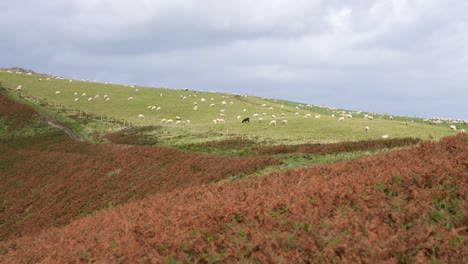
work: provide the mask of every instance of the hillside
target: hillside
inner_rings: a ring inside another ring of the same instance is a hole
[[[220,93],[99,83],[83,80],[70,80],[17,68],[18,73],[0,70],[0,263],[74,263],[78,262],[133,263],[254,262],[339,263],[462,263],[467,262],[467,217],[468,137],[460,131],[467,128],[466,121],[460,120],[428,120],[322,107],[280,100]],[[175,120],[180,115],[180,124],[160,123],[162,118]],[[250,117],[250,123],[242,123],[237,117]],[[276,114],[277,126],[268,125],[274,118]],[[212,122],[224,115],[224,123]],[[452,131],[448,125],[455,125],[458,130]],[[343,122],[337,122],[340,115],[345,117]]]
[[[177,147],[189,144],[235,137],[244,137],[254,140],[264,141],[269,144],[291,144],[351,141],[378,139],[387,134],[390,138],[413,137],[424,139],[437,139],[455,133],[448,128],[448,124],[444,122],[439,126],[432,126],[420,118],[399,117],[382,114],[348,110],[343,110],[273,99],[262,98],[224,93],[220,93],[127,85],[99,83],[83,80],[64,79],[32,74],[19,74],[2,71],[0,75],[0,82],[7,88],[11,95],[28,100],[33,104],[61,116],[62,121],[70,124],[74,130],[87,140],[102,139],[104,135],[129,126],[145,126],[162,125],[163,129],[149,132],[156,140],[158,145]],[[181,125],[169,124],[161,124],[162,119],[175,119],[178,115],[181,119]],[[220,118],[224,115],[225,124],[214,124],[213,120]],[[250,117],[250,123],[242,123],[238,118]],[[348,115],[344,122],[338,122],[339,115]],[[277,126],[268,126],[269,122],[275,119],[276,116]],[[458,129],[467,128],[464,123],[456,123]],[[364,119],[365,115],[372,116],[374,120]],[[288,125],[281,125],[282,120],[288,120]],[[144,115],[144,119],[137,118],[140,114]],[[22,90],[15,90],[20,84]],[[368,132],[364,131],[366,126],[370,128]],[[264,122],[258,122],[261,117]],[[106,101],[105,96],[111,99]],[[193,110],[196,105],[198,110]]]
[[[292,262],[296,263],[317,262],[337,262],[356,263],[364,260],[369,263],[386,262],[395,263],[422,262],[464,263],[467,259],[467,196],[468,136],[460,135],[444,139],[437,143],[424,143],[417,147],[339,163],[300,168],[236,182],[196,186],[155,195],[94,216],[82,218],[62,228],[47,229],[38,234],[0,242],[1,260],[5,262],[119,262],[126,263],[164,261],[169,263],[190,262]]]

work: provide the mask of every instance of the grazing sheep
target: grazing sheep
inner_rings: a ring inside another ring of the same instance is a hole
[[[18,91],[22,91],[22,86],[20,85],[18,85],[16,89]]]
[[[248,116],[246,119],[245,117],[242,121],[242,123],[249,123],[250,122],[250,118]]]
[[[261,117],[258,119],[259,123],[262,123],[263,122],[263,118]]]
[[[198,110],[198,105],[195,105],[193,108],[194,111]]]
[[[285,116],[285,113],[283,112],[282,111],[281,116]]]
[[[387,134],[383,135],[382,136],[383,139],[386,139],[390,136]]]
[[[135,98],[131,97],[128,97],[128,100],[133,100]]]
[[[56,91],[55,94],[61,94],[61,92],[60,91]]]
[[[461,128],[460,133],[464,134],[466,132],[464,131],[466,130],[462,129]]]
[[[220,109],[220,112],[225,112],[225,109]]]
[[[269,107],[268,110],[272,111],[273,109],[273,107]]]
[[[225,118],[226,117],[224,113],[223,115],[221,112],[220,117],[221,118]]]
[[[390,116],[390,120],[393,120],[393,116]]]
[[[275,115],[271,115],[272,118],[275,119],[276,119],[276,116]]]
[[[88,101],[93,101],[93,99],[94,98],[90,97],[89,96]]]
[[[338,122],[342,122],[346,119],[344,117],[340,117],[338,120]]]
[[[202,102],[206,102],[206,99],[205,98],[201,98],[200,101]]]
[[[365,126],[365,132],[368,132],[369,131],[369,127],[367,126]]]
[[[75,102],[78,101],[78,98],[75,98],[74,100]]]
[[[282,125],[287,125],[288,123],[288,121],[286,120],[282,120]]]
[[[177,120],[174,124],[175,125],[180,125],[181,124],[181,120]]]
[[[172,119],[168,119],[168,121],[167,119],[165,123],[168,124],[173,124],[174,121]]]
[[[151,111],[154,111],[156,108],[156,106],[152,106],[151,109]]]
[[[138,117],[138,119],[144,119],[144,115],[143,114],[139,114]]]
[[[252,117],[257,118],[258,118],[258,114],[256,113],[252,115]]]
[[[186,120],[185,123],[188,125],[190,125],[191,121],[190,120]]]
[[[156,110],[156,111],[160,111],[161,109],[161,107],[157,107]]]
[[[211,103],[209,106],[212,107],[216,104]]]
[[[304,118],[310,118],[311,116],[311,114],[306,114],[305,113]]]
[[[98,97],[99,99],[99,95],[95,95],[96,100]]]
[[[109,96],[106,94],[102,97],[105,99]]]
[[[237,117],[237,120],[240,120],[241,118],[241,116],[239,114]]]
[[[108,97],[104,100],[107,102],[110,101],[110,97]]]
[[[271,120],[273,121],[270,121],[269,125],[274,126],[276,126],[276,120]]]
[[[322,116],[319,115],[315,115],[315,118],[318,119]]]
[[[216,118],[216,123],[219,124],[224,124],[225,122],[225,120],[221,118],[217,119]]]
[[[180,116],[176,116],[175,119],[177,120],[181,120],[181,117]]]
[[[221,104],[222,105],[227,105],[226,101],[222,101]]]
[[[247,112],[247,109],[244,108],[243,111],[244,113]]]
[[[297,113],[296,111],[294,115],[296,116],[299,115],[298,111]]]
[[[166,123],[167,119],[163,118],[160,122],[162,124]]]
[[[139,89],[137,88],[134,90],[137,92],[139,92]]]
[[[77,96],[79,94],[76,92],[74,92],[74,95]]]
[[[82,96],[83,97],[87,95],[86,93],[82,93],[81,97]]]
[[[153,106],[147,106],[147,108],[149,111],[152,107]]]
[[[452,131],[456,131],[457,129],[455,125],[450,125],[450,130]]]
[[[262,117],[263,115],[265,118],[266,114],[267,113],[262,113]]]
[[[266,107],[266,104],[262,104],[261,107]]]

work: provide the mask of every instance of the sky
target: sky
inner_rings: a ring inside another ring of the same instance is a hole
[[[127,84],[164,86],[209,91],[219,91],[259,96],[353,110],[421,117],[440,117],[468,119],[468,0],[258,0],[254,1],[190,0],[134,0],[130,1],[110,0],[6,0],[0,2],[0,67],[22,67],[42,73],[72,78]]]

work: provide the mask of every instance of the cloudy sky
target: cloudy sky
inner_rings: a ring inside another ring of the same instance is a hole
[[[165,85],[176,88],[188,88],[210,91],[224,91],[283,99],[333,107],[421,117],[447,117],[468,119],[468,0],[258,0],[254,1],[190,0],[28,0],[18,1],[6,0],[0,2],[0,67],[21,67],[44,73],[114,83],[135,83],[139,85]]]

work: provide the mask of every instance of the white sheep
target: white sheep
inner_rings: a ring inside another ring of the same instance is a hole
[[[298,111],[297,113],[296,111],[294,115],[296,116],[299,115]]]
[[[273,109],[273,107],[269,107],[268,110],[272,111]]]
[[[258,118],[258,114],[256,113],[252,115],[252,117],[257,118]]]
[[[153,106],[147,106],[147,108],[149,111],[152,107]]]
[[[273,121],[270,121],[269,125],[274,126],[276,126],[276,120],[271,120]]]
[[[174,124],[175,125],[180,125],[181,124],[181,120],[177,120]]]
[[[276,119],[276,116],[275,115],[271,115],[272,118],[275,119]]]
[[[367,126],[365,126],[365,132],[368,132],[369,131],[369,127]]]
[[[343,122],[345,119],[345,117],[339,117],[338,122]]]
[[[267,113],[262,113],[262,117],[263,115],[265,118],[266,114]]]
[[[261,117],[258,119],[260,124],[261,123],[263,122],[263,118]]]
[[[167,119],[165,123],[168,124],[173,124],[174,123],[173,119],[168,119],[168,121]]]
[[[212,107],[216,104],[211,103],[209,106]]]
[[[225,109],[219,109],[221,110],[219,111],[224,113],[225,111]]]
[[[226,117],[225,114],[221,113],[220,116],[220,118],[225,118]]]
[[[161,119],[160,123],[162,124],[166,123],[167,119],[166,118],[162,118],[164,119]]]
[[[456,131],[457,129],[455,125],[450,125],[450,130],[452,131]]]
[[[152,106],[151,109],[151,111],[154,111],[156,108],[156,106]]]
[[[133,100],[135,98],[131,97],[128,97],[128,100]]]
[[[282,125],[287,125],[288,123],[288,121],[286,120],[282,120]]]
[[[105,99],[109,96],[106,94],[102,97]]]
[[[157,107],[156,110],[156,111],[160,111],[161,109],[161,107]]]
[[[138,117],[138,119],[144,119],[145,118],[143,114],[139,114]]]
[[[135,90],[135,92],[139,92],[140,91],[137,87]]]
[[[310,118],[311,116],[311,114],[307,113],[309,114],[305,114],[304,117],[305,118]]]
[[[181,117],[180,116],[176,116],[175,119],[177,120],[181,120]]]
[[[383,135],[382,136],[383,139],[386,139],[390,136],[387,134]]]
[[[266,104],[262,104],[261,107],[266,107]]]
[[[22,91],[22,86],[20,85],[18,85],[16,89],[18,91]]]
[[[61,94],[61,92],[60,91],[56,91],[55,94]]]
[[[188,125],[190,125],[191,121],[190,120],[186,120],[185,123]]]
[[[283,112],[282,111],[281,116],[285,116],[285,113]]]
[[[224,124],[225,122],[225,120],[221,118],[217,119],[216,120],[217,124]]]
[[[193,108],[194,111],[198,110],[198,105],[195,105]]]
[[[107,102],[110,101],[110,97],[108,97],[104,100]]]
[[[239,114],[237,117],[237,120],[240,120],[241,118],[241,116]]]
[[[243,110],[244,113],[248,111],[247,110],[245,107]]]
[[[318,119],[322,116],[320,115],[315,115],[315,118]]]
[[[86,93],[82,93],[81,97],[82,96],[83,97],[87,95]]]
[[[202,102],[206,102],[206,99],[205,98],[201,98],[200,101]]]
[[[464,131],[466,130],[462,129],[461,128],[460,133],[464,134],[466,132]]]
[[[77,96],[79,94],[76,92],[74,92],[74,95]]]

